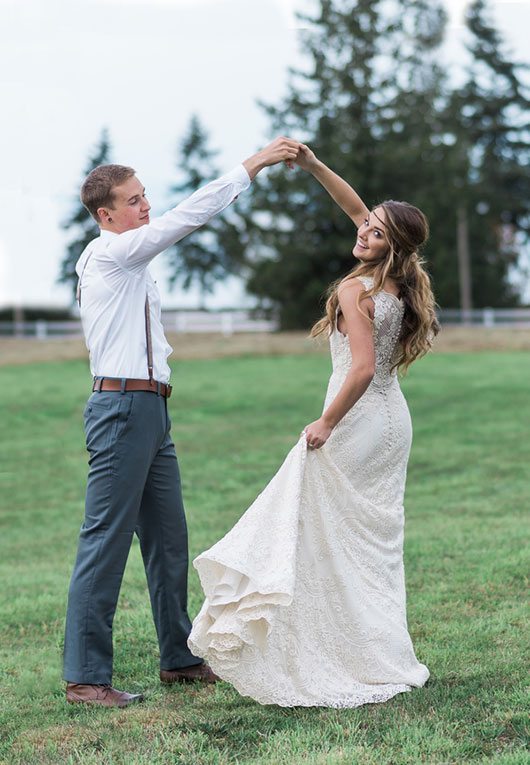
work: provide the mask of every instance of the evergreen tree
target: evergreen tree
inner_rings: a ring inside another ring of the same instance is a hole
[[[511,271],[517,264],[530,233],[530,173],[529,92],[519,73],[530,67],[511,62],[501,36],[488,16],[488,3],[484,0],[474,0],[466,12],[466,23],[470,38],[467,46],[472,58],[465,83],[453,94],[452,105],[456,113],[456,132],[461,153],[467,155],[461,166],[460,177],[468,222],[474,305],[511,305],[519,299],[519,293],[510,280]]]
[[[474,300],[477,305],[501,305],[515,302],[509,276],[520,239],[528,224],[528,105],[515,65],[504,55],[497,31],[485,21],[485,1],[477,0],[469,7],[468,24],[475,42],[470,47],[475,62],[468,83],[456,93],[438,59],[447,19],[442,4],[428,0],[320,0],[316,17],[305,19],[309,28],[303,40],[309,61],[304,73],[292,73],[289,94],[280,107],[266,106],[274,133],[281,132],[305,139],[319,157],[346,178],[370,206],[386,198],[405,199],[425,210],[431,225],[431,238],[425,252],[439,304],[447,307],[459,305],[458,219],[467,213],[474,275]],[[264,303],[279,308],[282,327],[308,326],[320,313],[318,299],[327,285],[353,268],[351,249],[356,234],[353,225],[315,181],[298,171],[289,174],[281,167],[254,183],[253,210],[247,219],[252,243],[248,289]]]
[[[274,129],[303,138],[323,160],[355,186],[369,206],[385,198],[406,199],[421,206],[427,195],[421,193],[438,173],[446,149],[438,135],[442,128],[436,113],[443,98],[444,76],[436,62],[436,51],[443,37],[445,15],[440,5],[422,0],[321,0],[318,17],[304,20],[311,25],[304,42],[311,61],[306,73],[293,73],[289,96],[280,108],[267,107]],[[260,227],[252,216],[254,256],[248,288],[264,302],[278,306],[283,328],[307,326],[322,312],[318,301],[327,285],[354,267],[351,251],[356,236],[354,226],[317,183],[298,171],[288,174],[282,168],[256,184],[253,207],[268,214]]]
[[[78,278],[75,270],[75,266],[82,252],[91,241],[99,235],[99,229],[93,218],[79,201],[71,215],[62,225],[65,230],[73,232],[73,238],[67,247],[66,254],[60,266],[58,282],[70,284],[73,299],[75,299]],[[87,163],[84,173],[83,178],[87,176],[91,170],[100,165],[109,163],[111,148],[107,129],[103,129],[99,140]]]
[[[216,216],[205,225],[182,240],[168,250],[170,269],[170,286],[180,282],[185,290],[195,283],[199,285],[203,293],[212,292],[217,282],[232,274],[238,273],[244,264],[245,241],[241,233],[242,219],[233,207],[220,216]],[[178,168],[184,180],[171,188],[171,192],[188,196],[220,174],[214,163],[214,158],[218,152],[208,147],[209,136],[195,114],[191,119],[186,133],[180,144]]]

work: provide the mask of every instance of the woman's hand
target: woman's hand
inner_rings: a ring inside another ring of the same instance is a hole
[[[322,418],[319,418],[318,420],[306,426],[303,432],[304,432],[308,448],[317,449],[322,447],[328,439],[332,431],[332,428],[324,422]]]
[[[300,144],[298,155],[294,163],[307,172],[312,172],[316,168],[319,163],[319,161],[313,151],[306,145]]]

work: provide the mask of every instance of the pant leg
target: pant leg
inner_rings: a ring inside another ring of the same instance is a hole
[[[191,630],[191,624],[187,611],[188,543],[186,522],[182,500],[180,474],[174,447],[169,434],[169,418],[166,438],[151,465],[147,478],[141,503],[137,530],[147,577],[153,615],[160,648],[160,665],[162,669],[173,669],[202,663],[202,659],[194,656],[187,647],[187,639]]]
[[[145,410],[138,398],[138,393],[104,393],[92,394],[85,411],[85,426],[90,467],[87,485],[85,519],[80,532],[78,551],[69,591],[64,652],[64,679],[78,683],[110,683],[112,676],[112,625],[122,579],[151,462],[164,436],[161,418]],[[160,398],[146,392],[151,399]]]

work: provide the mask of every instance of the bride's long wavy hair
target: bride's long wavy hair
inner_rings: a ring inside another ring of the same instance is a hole
[[[385,214],[385,225],[389,248],[384,258],[378,262],[360,263],[345,277],[331,284],[327,292],[326,313],[312,328],[310,336],[314,337],[326,331],[330,332],[335,328],[339,303],[338,293],[340,285],[356,277],[369,276],[373,278],[373,286],[362,294],[362,298],[373,295],[382,290],[386,279],[392,279],[398,286],[405,310],[397,349],[392,366],[404,374],[411,364],[430,350],[433,340],[439,329],[435,308],[435,302],[430,280],[419,252],[430,234],[427,218],[419,209],[406,202],[387,200],[374,207],[383,209]],[[358,305],[360,311],[371,321],[369,316]]]

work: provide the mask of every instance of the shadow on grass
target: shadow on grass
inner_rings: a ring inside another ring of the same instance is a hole
[[[173,734],[185,736],[193,731],[201,733],[208,739],[210,746],[227,757],[229,762],[249,762],[270,745],[271,739],[296,739],[314,752],[343,747],[345,742],[371,747],[381,746],[386,740],[416,738],[420,729],[426,737],[440,731],[441,718],[458,721],[458,727],[448,726],[444,733],[456,741],[465,742],[470,751],[486,754],[495,741],[523,742],[524,722],[522,715],[506,715],[506,707],[501,721],[492,710],[495,704],[491,691],[499,685],[496,673],[471,674],[464,677],[452,672],[444,677],[430,680],[424,688],[400,695],[385,703],[345,709],[263,706],[239,695],[229,686],[223,683],[213,693],[197,692],[194,701],[180,710],[182,718],[173,730]],[[516,678],[503,683],[502,691],[505,695],[516,687]],[[168,691],[165,695],[167,702],[172,692]]]

